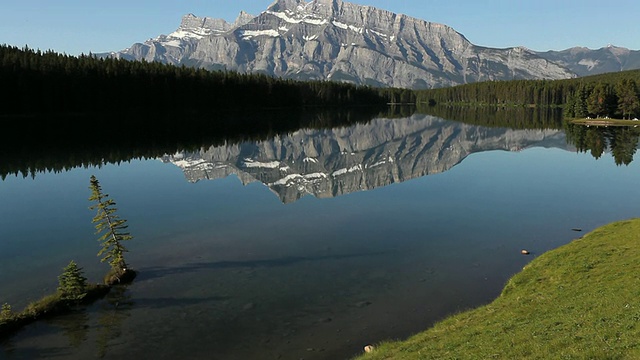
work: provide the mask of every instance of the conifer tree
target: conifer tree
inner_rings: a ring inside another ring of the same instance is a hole
[[[616,85],[616,92],[618,96],[618,110],[622,111],[623,118],[630,119],[632,115],[637,114],[640,109],[640,98],[638,94],[638,90],[636,82],[632,79],[630,80],[624,79]]]
[[[98,240],[103,245],[97,256],[102,257],[101,262],[108,262],[112,270],[115,274],[120,274],[126,272],[127,265],[124,259],[124,253],[128,251],[122,244],[123,241],[131,240],[133,238],[129,233],[125,231],[128,227],[125,220],[120,218],[116,213],[117,210],[115,201],[108,198],[109,194],[103,194],[99,182],[93,174],[90,179],[90,187],[92,194],[88,200],[96,202],[89,208],[98,212],[91,222],[95,223],[96,234],[102,234]]]
[[[6,303],[4,303],[1,308],[0,311],[0,320],[9,319],[13,314],[12,309],[10,304]]]
[[[59,283],[58,292],[60,293],[63,300],[71,300],[75,301],[80,300],[87,294],[87,279],[83,275],[82,268],[78,267],[76,263],[72,260],[64,269],[62,274],[58,277]]]

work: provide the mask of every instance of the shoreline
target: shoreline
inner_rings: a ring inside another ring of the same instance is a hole
[[[402,341],[391,341],[375,344],[356,359],[401,359],[496,358],[512,359],[576,357],[599,358],[640,358],[640,349],[636,340],[640,333],[640,327],[636,326],[640,313],[637,297],[640,292],[640,279],[635,275],[640,268],[640,217],[606,224],[567,244],[542,254],[527,265],[508,281],[499,297],[489,304],[448,317],[433,326]]]
[[[112,286],[103,284],[88,284],[87,291],[85,296],[81,301],[73,302],[62,299],[59,293],[53,293],[29,304],[20,312],[10,314],[10,318],[6,319],[0,319],[0,341],[12,336],[26,326],[40,320],[68,313],[80,306],[87,305],[104,297],[110,292]]]
[[[636,127],[640,125],[640,121],[636,120],[613,119],[605,118],[590,119],[588,118],[582,118],[578,119],[566,119],[574,124],[580,125],[593,126],[602,126],[606,127],[611,126]]]
[[[134,270],[127,269],[124,273],[116,274],[109,272],[105,277],[105,284],[98,283],[88,284],[86,288],[86,295],[80,300],[74,301],[63,299],[59,291],[43,297],[26,305],[24,309],[20,312],[11,312],[4,318],[0,315],[0,341],[4,340],[14,335],[24,327],[37,321],[48,318],[68,313],[75,310],[79,307],[88,305],[96,301],[105,297],[115,285],[125,285],[131,283],[135,278],[137,274]]]

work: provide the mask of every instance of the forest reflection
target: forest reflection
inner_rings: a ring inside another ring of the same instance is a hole
[[[107,164],[116,164],[137,159],[150,159],[181,151],[195,150],[216,145],[268,139],[280,134],[285,134],[303,128],[323,129],[366,123],[377,117],[393,118],[410,116],[414,109],[409,107],[372,106],[348,108],[320,108],[253,111],[229,113],[212,111],[205,114],[167,114],[163,115],[127,114],[96,114],[89,116],[49,116],[9,119],[13,123],[18,124],[15,131],[29,134],[29,142],[15,136],[13,132],[0,132],[0,177],[3,179],[10,175],[35,177],[38,172],[61,172],[80,167],[101,166]],[[88,129],[91,133],[78,137],[73,129],[79,126]]]
[[[29,142],[18,139],[10,132],[0,133],[0,179],[10,175],[35,177],[38,172],[61,172],[80,167],[100,166],[136,160],[157,158],[180,151],[194,151],[204,147],[253,141],[264,140],[301,129],[326,129],[365,124],[376,118],[405,118],[417,113],[435,116],[443,119],[481,126],[517,129],[564,129],[567,133],[567,142],[584,152],[589,151],[597,160],[606,151],[611,150],[617,164],[629,164],[633,159],[637,146],[640,129],[616,127],[586,127],[566,124],[562,117],[562,109],[554,107],[440,106],[378,106],[374,107],[294,109],[239,113],[177,114],[155,115],[145,122],[139,121],[143,114],[101,115],[74,117],[54,116],[12,120],[22,128],[16,130],[29,134]],[[85,136],[78,137],[72,129],[80,124],[90,124],[89,129],[101,123],[108,124],[108,130]]]
[[[587,126],[565,122],[565,131],[568,143],[576,147],[577,151],[586,153],[589,152],[595,159],[599,159],[605,152],[610,151],[617,165],[628,165],[632,162],[638,146],[638,142],[640,135],[640,128],[636,127],[622,126]]]
[[[462,122],[487,127],[499,127],[515,129],[562,129],[563,115],[560,107],[491,106],[478,106],[442,105],[430,106],[422,105],[417,107],[417,112],[442,118],[448,120]]]
[[[515,129],[564,129],[568,144],[576,147],[577,151],[591,154],[596,159],[600,159],[605,152],[611,152],[613,159],[617,165],[628,165],[632,162],[637,149],[640,132],[640,127],[618,126],[588,126],[574,124],[564,119],[562,108],[558,107],[486,106],[426,106],[418,108],[418,112],[440,117],[445,119],[488,127],[505,127]]]

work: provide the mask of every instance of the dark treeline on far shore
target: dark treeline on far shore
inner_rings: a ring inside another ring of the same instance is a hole
[[[563,107],[564,116],[574,118],[599,117],[631,118],[640,116],[640,70],[633,70],[598,75],[580,78],[560,80],[526,80],[490,81],[468,84],[452,87],[416,91],[416,102],[426,104],[487,105],[514,106]]]
[[[243,74],[227,71],[209,71],[192,67],[168,65],[155,62],[133,61],[109,58],[100,58],[91,55],[71,56],[50,51],[42,52],[37,50],[1,45],[0,50],[0,82],[5,91],[1,101],[0,114],[17,115],[21,114],[82,113],[111,111],[116,108],[119,112],[134,111],[144,111],[150,113],[184,110],[192,111],[215,108],[232,110],[237,109],[287,108],[313,106],[345,106],[386,104],[390,102],[413,102],[413,92],[402,89],[378,88],[327,81],[299,81],[279,79],[259,74]]]

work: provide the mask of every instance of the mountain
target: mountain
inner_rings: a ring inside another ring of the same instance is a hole
[[[337,0],[277,0],[255,18],[243,12],[234,24],[219,20],[188,15],[183,18],[180,27],[172,34],[159,36],[121,51],[102,55],[130,59],[140,59],[205,68],[210,70],[225,69],[237,71],[262,73],[280,77],[305,80],[310,79],[345,81],[362,84],[420,89],[449,86],[487,80],[534,79],[558,79],[574,77],[573,73],[527,49],[520,47],[501,49],[476,46],[451,27],[418,19],[368,6],[363,6]]]
[[[183,152],[162,157],[165,163],[172,163],[182,168],[188,181],[195,182],[205,179],[219,179],[234,174],[245,184],[258,181],[268,187],[285,203],[291,203],[308,194],[321,198],[329,198],[358,191],[368,190],[432,174],[441,173],[450,169],[472,153],[493,150],[517,151],[533,146],[568,148],[564,132],[560,130],[516,130],[504,128],[489,128],[444,120],[426,115],[415,115],[402,119],[375,119],[368,123],[348,127],[323,130],[304,129],[266,141],[244,143],[206,148],[196,152]]]
[[[595,75],[604,73],[640,69],[640,51],[635,51],[620,47],[609,45],[609,46],[594,50],[583,47],[576,47],[560,51],[556,51],[538,52],[537,55],[550,61],[554,62],[567,68],[579,76]]]
[[[231,24],[222,19],[218,19],[206,17],[202,18],[192,14],[188,14],[182,17],[181,23],[178,29],[169,35],[161,35],[153,39],[150,39],[143,43],[137,43],[128,48],[118,52],[114,52],[107,54],[98,54],[98,56],[111,56],[131,60],[145,60],[150,62],[155,61],[171,64],[178,65],[195,50],[197,43],[202,39],[209,36],[219,36],[233,29],[243,25],[250,21],[255,17],[245,12],[241,12],[235,22]]]

